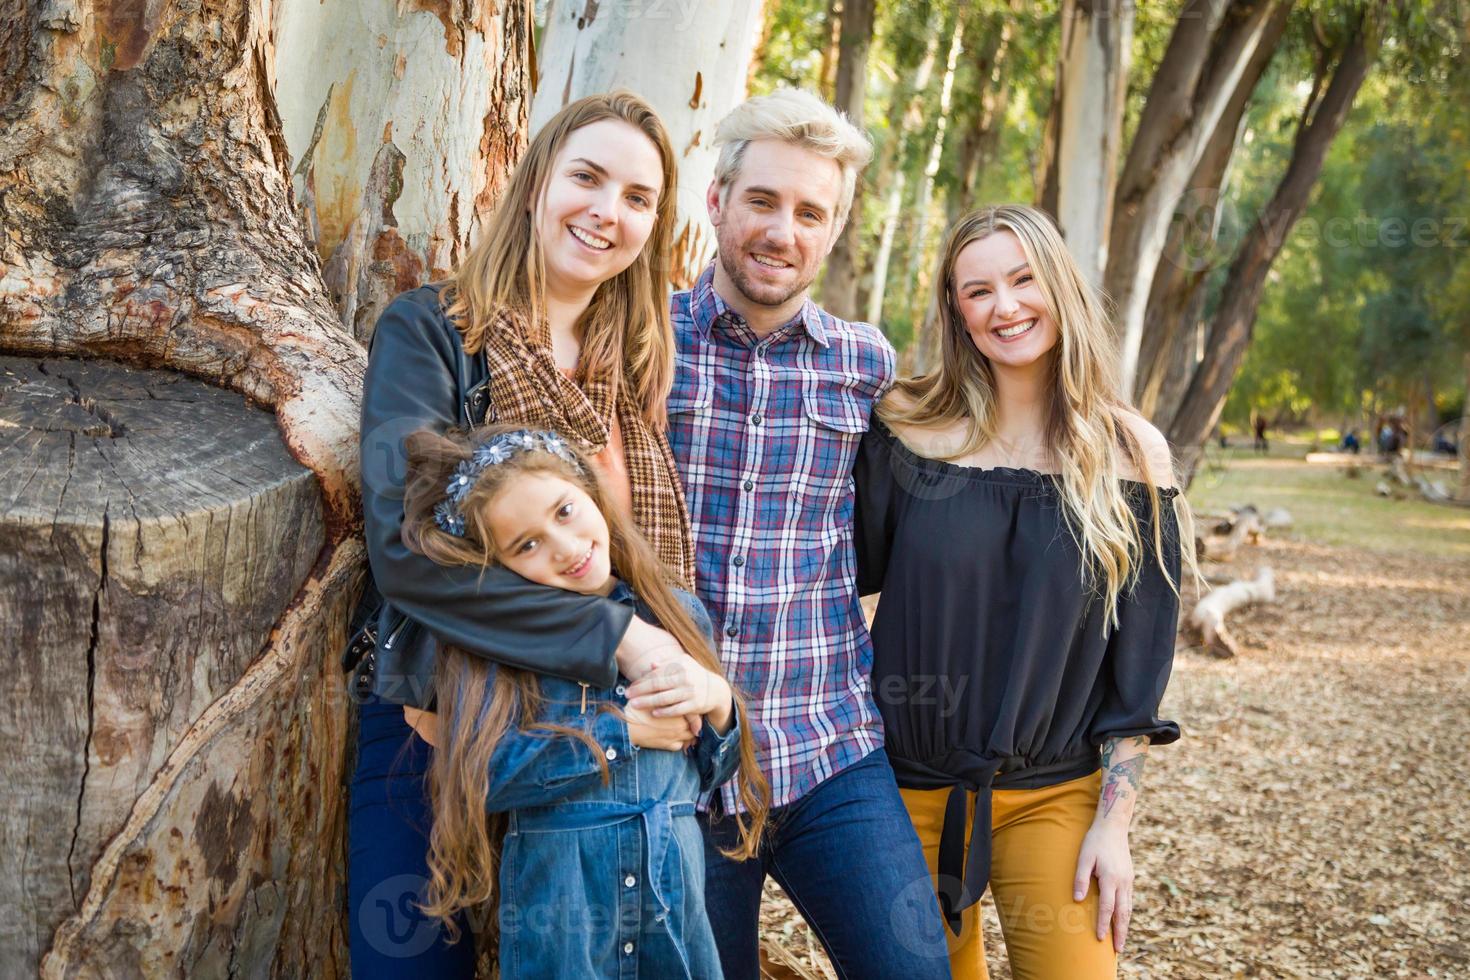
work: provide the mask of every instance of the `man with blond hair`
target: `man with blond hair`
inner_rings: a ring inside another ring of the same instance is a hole
[[[670,299],[679,357],[669,404],[669,439],[681,469],[696,544],[698,589],[716,624],[727,674],[746,697],[764,774],[772,788],[772,818],[760,857],[736,862],[720,853],[736,843],[736,796],[728,785],[702,804],[707,856],[706,898],[725,973],[732,980],[758,977],[758,918],[764,879],[772,874],[811,924],[841,977],[948,977],[941,921],[921,849],[883,749],[883,731],[870,686],[872,650],[856,591],[851,471],[873,406],[893,382],[896,354],[877,328],[835,318],[811,301],[809,288],[847,219],[858,174],[872,155],[868,137],[828,104],[807,93],[785,90],[744,102],[721,122],[714,141],[722,148],[706,199],[719,253],[694,286]]]

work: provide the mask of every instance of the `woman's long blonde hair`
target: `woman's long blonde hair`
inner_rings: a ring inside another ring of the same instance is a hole
[[[1106,599],[1105,629],[1117,623],[1118,598],[1136,576],[1142,550],[1139,526],[1120,481],[1124,462],[1141,477],[1149,501],[1153,542],[1158,562],[1177,593],[1179,584],[1168,575],[1162,542],[1161,497],[1154,479],[1173,481],[1173,474],[1151,473],[1147,456],[1124,416],[1134,413],[1119,395],[1114,336],[1100,295],[1085,279],[1047,213],[1022,204],[981,207],[960,219],[948,233],[934,281],[941,334],[941,362],[937,369],[920,377],[898,381],[897,388],[909,397],[905,406],[886,399],[877,410],[883,421],[920,426],[964,423],[967,436],[948,460],[971,454],[997,437],[996,377],[990,361],[974,345],[959,307],[953,269],[963,248],[1002,231],[1016,236],[1060,335],[1051,356],[1044,434],[1069,530],[1083,555],[1083,584]],[[1174,499],[1186,561],[1192,559],[1192,524],[1181,494]]]
[[[498,743],[514,725],[523,730],[576,739],[587,745],[603,772],[604,784],[611,777],[601,749],[584,730],[537,721],[542,699],[537,674],[498,664],[492,680],[488,661],[448,645],[439,651],[435,678],[441,746],[434,751],[429,778],[432,817],[428,861],[430,878],[425,913],[443,918],[450,936],[456,935],[455,912],[497,899],[499,845],[504,832],[503,817],[486,812],[489,764]],[[463,538],[448,534],[435,523],[434,512],[454,471],[482,443],[521,427],[503,424],[441,435],[428,431],[413,432],[406,441],[409,464],[402,536],[407,547],[441,564],[486,567],[499,562],[486,521],[489,504],[519,476],[534,473],[552,474],[586,491],[608,522],[610,560],[618,576],[646,603],[666,631],[704,668],[723,674],[716,652],[669,585],[676,580],[629,518],[609,503],[586,457],[568,439],[567,446],[579,460],[580,468],[546,451],[521,451],[483,470],[459,507],[466,528]],[[736,816],[740,842],[728,855],[741,860],[755,855],[769,808],[770,790],[758,764],[743,696],[736,692],[733,705],[740,730],[737,790],[744,814]],[[604,703],[597,710],[617,711],[616,706]]]
[[[447,314],[460,330],[465,351],[474,356],[485,346],[489,332],[502,324],[517,323],[532,333],[528,340],[549,345],[544,322],[545,268],[543,249],[536,227],[551,169],[568,136],[579,128],[605,120],[620,120],[638,129],[655,145],[661,159],[662,185],[656,202],[654,227],[643,249],[627,269],[600,285],[579,322],[582,344],[579,366],[586,376],[608,379],[616,391],[628,390],[649,424],[662,430],[665,420],[665,402],[673,381],[674,341],[667,298],[673,233],[677,215],[677,163],[667,131],[653,108],[633,93],[616,91],[582,98],[560,109],[531,140],[482,236],[448,280],[440,298]]]

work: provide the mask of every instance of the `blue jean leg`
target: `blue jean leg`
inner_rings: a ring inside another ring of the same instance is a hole
[[[374,980],[411,976],[450,980],[474,980],[474,938],[461,920],[461,940],[449,945],[438,920],[426,917],[416,908],[427,882],[427,853],[430,816],[426,777],[432,750],[407,725],[400,706],[373,701],[363,705],[359,715],[358,760],[350,789],[348,887],[349,943],[353,979]]]
[[[801,799],[773,812],[773,826],[759,859],[736,863],[717,853],[733,841],[733,819],[707,821],[707,905],[728,980],[756,980],[759,972],[757,932],[760,888],[767,871],[774,876],[821,940],[839,976],[847,980],[935,980],[951,976],[943,927],[920,843],[904,808],[886,755],[881,749],[829,779]]]

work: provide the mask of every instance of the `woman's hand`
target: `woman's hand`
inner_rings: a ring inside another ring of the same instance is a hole
[[[1101,752],[1102,779],[1097,813],[1080,850],[1074,884],[1074,901],[1081,902],[1086,898],[1092,877],[1098,880],[1099,908],[1096,928],[1098,940],[1105,940],[1111,925],[1114,949],[1122,953],[1132,912],[1134,872],[1129,846],[1128,833],[1139,792],[1150,739],[1146,735],[1105,739]]]
[[[708,716],[711,725],[721,733],[728,731],[732,716],[732,689],[723,676],[702,667],[686,654],[657,663],[627,690],[629,706],[650,711],[656,718],[684,715]]]
[[[623,709],[632,744],[644,748],[672,751],[683,751],[693,740],[688,722],[682,717],[657,718],[647,712],[629,704]]]
[[[1132,911],[1134,872],[1128,837],[1127,822],[1097,818],[1085,837],[1079,856],[1074,885],[1074,900],[1080,903],[1085,900],[1093,877],[1097,878],[1099,894],[1098,918],[1096,924],[1097,939],[1106,940],[1110,926],[1115,952],[1123,952]]]
[[[637,681],[655,665],[672,660],[677,656],[689,657],[687,653],[673,636],[665,630],[650,624],[635,615],[615,652],[619,670],[624,676]]]

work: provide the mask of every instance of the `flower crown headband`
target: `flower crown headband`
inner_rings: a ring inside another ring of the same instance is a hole
[[[461,506],[477,480],[488,468],[526,453],[538,452],[551,454],[570,464],[579,475],[586,473],[579,459],[560,436],[550,432],[521,429],[499,434],[474,449],[469,459],[463,461],[457,466],[446,487],[446,499],[436,505],[433,512],[435,524],[443,531],[453,536],[463,538],[466,531],[465,521]]]

